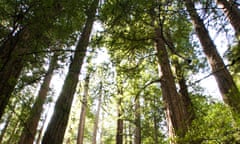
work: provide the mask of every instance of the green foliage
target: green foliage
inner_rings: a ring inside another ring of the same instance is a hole
[[[196,142],[204,144],[226,143],[239,143],[239,136],[240,134],[238,125],[234,119],[233,119],[230,108],[220,102],[216,102],[207,100],[201,96],[196,96],[193,98],[194,102],[195,110],[197,115],[197,119],[193,121],[192,125],[184,140],[182,140],[186,143]]]
[[[188,83],[192,82],[191,76],[202,70],[206,70],[207,64],[205,56],[203,56],[199,45],[194,36],[193,26],[186,14],[184,3],[180,1],[169,1],[161,0],[157,1],[139,0],[107,0],[99,7],[97,20],[102,26],[103,30],[97,33],[92,38],[90,53],[92,53],[93,60],[85,60],[88,65],[86,69],[92,70],[85,131],[84,143],[90,143],[92,140],[93,122],[94,123],[97,100],[100,93],[100,82],[103,87],[103,101],[101,117],[101,141],[108,144],[115,143],[117,112],[117,101],[121,96],[122,100],[121,109],[124,114],[120,117],[124,120],[124,124],[131,128],[125,128],[124,133],[127,137],[124,141],[133,141],[134,128],[136,127],[136,112],[140,113],[142,143],[150,144],[161,143],[168,143],[167,125],[166,124],[164,106],[161,94],[158,71],[156,60],[154,45],[155,35],[155,28],[161,26],[161,32],[168,43],[165,41],[168,51],[172,70],[175,74],[177,83],[178,78],[176,70],[173,68],[178,66],[181,73]],[[2,51],[4,42],[10,38],[15,36],[25,29],[29,29],[31,38],[26,41],[20,39],[19,46],[28,47],[27,53],[21,55],[25,65],[21,75],[15,88],[15,95],[11,100],[16,107],[5,137],[3,143],[11,142],[15,143],[19,137],[19,133],[13,133],[17,130],[20,131],[24,126],[23,122],[28,115],[38,86],[41,81],[41,77],[45,76],[45,67],[53,53],[59,52],[59,62],[63,67],[69,63],[70,56],[73,52],[67,52],[76,42],[80,34],[86,20],[87,9],[92,1],[88,0],[73,0],[69,1],[63,0],[58,1],[54,0],[26,0],[22,1],[16,0],[0,0],[0,51]],[[202,93],[192,97],[196,118],[184,139],[179,140],[185,143],[193,143],[193,142],[210,144],[221,143],[239,143],[240,139],[239,127],[237,124],[237,120],[232,118],[230,110],[226,105],[201,96],[203,92],[198,88],[190,87],[193,93]],[[207,27],[220,33],[224,32],[229,36],[231,31],[226,27],[226,20],[222,15],[221,10],[214,8],[215,4],[211,1],[206,0],[204,1],[195,1],[199,7],[198,11],[205,20]],[[81,98],[77,97],[72,107],[72,112],[68,131],[65,136],[65,141],[74,144],[76,140],[79,115],[81,103]],[[228,60],[231,64],[230,69],[237,82],[238,87],[240,87],[239,70],[239,45],[232,45],[230,52],[228,56]],[[140,100],[140,107],[137,111],[133,109],[137,99]],[[7,114],[1,121],[2,124],[6,123]],[[106,55],[103,53],[107,53],[107,60],[99,61]],[[6,113],[12,113],[14,109],[6,109]],[[86,74],[83,69],[82,78]],[[100,50],[99,47],[105,47]],[[48,98],[51,99],[53,94]],[[81,93],[77,94],[81,97]]]

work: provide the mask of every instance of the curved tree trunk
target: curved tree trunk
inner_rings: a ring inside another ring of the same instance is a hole
[[[45,76],[42,84],[40,89],[36,100],[31,110],[30,115],[26,122],[25,123],[24,128],[22,132],[20,140],[18,143],[21,144],[32,144],[34,141],[37,130],[38,123],[40,119],[42,111],[43,111],[43,106],[47,97],[47,94],[49,90],[49,86],[53,75],[54,69],[56,68],[57,64],[57,60],[58,54],[55,53],[51,60],[49,68]]]
[[[225,14],[229,20],[231,24],[235,30],[235,31],[238,37],[239,35],[240,37],[240,10],[233,4],[235,3],[225,0],[216,0],[217,4],[223,7],[223,10]],[[239,37],[238,39],[240,39]]]
[[[89,10],[88,10],[86,23],[81,35],[77,45],[73,60],[70,65],[69,70],[66,77],[62,90],[58,99],[55,106],[53,115],[47,128],[43,138],[42,144],[61,144],[63,141],[65,132],[67,125],[73,99],[76,88],[78,81],[80,72],[89,42],[90,35],[95,17],[96,10],[98,5],[98,0],[94,0]]]
[[[185,0],[186,6],[193,23],[195,30],[200,41],[204,52],[207,58],[212,70],[214,76],[216,80],[221,94],[224,102],[229,105],[232,109],[234,113],[239,114],[240,114],[240,95],[235,83],[234,82],[232,77],[227,69],[212,40],[204,24],[202,19],[201,19],[196,11],[194,4],[191,0]]]

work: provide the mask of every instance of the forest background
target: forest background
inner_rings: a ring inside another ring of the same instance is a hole
[[[239,67],[240,53],[239,45],[240,33],[240,0],[186,0],[182,1],[166,0],[74,0],[69,1],[61,0],[1,0],[0,5],[0,127],[0,143],[5,144],[41,144],[67,144],[78,143],[109,144],[113,143],[120,144],[156,144],[160,143],[191,144],[240,143],[240,133],[239,129],[240,119]],[[216,85],[213,93],[208,93],[206,88]]]

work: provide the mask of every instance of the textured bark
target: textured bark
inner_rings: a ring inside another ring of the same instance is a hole
[[[134,139],[134,144],[141,144],[141,122],[140,115],[141,117],[140,108],[140,101],[139,96],[138,96],[135,101],[135,112],[134,110],[135,118],[135,124]]]
[[[207,58],[212,70],[214,76],[216,80],[221,94],[224,102],[229,105],[236,114],[240,114],[240,95],[235,83],[234,82],[232,77],[227,69],[214,44],[204,24],[202,19],[200,18],[195,9],[194,4],[191,0],[185,0],[186,6],[190,16],[193,22],[194,27],[201,44],[204,52]]]
[[[21,144],[32,144],[34,141],[37,130],[38,123],[40,119],[42,111],[43,111],[43,106],[47,97],[47,92],[48,94],[50,84],[53,74],[55,67],[56,69],[57,64],[57,60],[58,54],[54,54],[54,55],[51,60],[49,68],[45,76],[42,84],[40,89],[36,100],[31,110],[30,115],[26,121],[24,125],[24,128],[22,132],[20,140],[18,143]]]
[[[89,81],[90,77],[88,73],[85,79],[84,90],[84,91],[82,103],[80,117],[78,129],[78,131],[77,144],[83,144],[84,133],[85,121],[86,116],[87,104],[88,95],[89,85]]]
[[[70,65],[69,70],[66,77],[62,90],[58,99],[55,106],[53,115],[47,128],[43,138],[42,144],[60,144],[63,142],[64,136],[68,121],[72,103],[74,95],[78,81],[78,79],[83,62],[89,42],[90,35],[95,17],[96,10],[98,5],[98,0],[94,0],[88,11],[87,15],[87,19],[83,30],[80,38],[77,45],[73,60]]]
[[[44,9],[50,10],[49,7],[44,7],[44,5],[33,5],[23,13],[23,15],[18,14],[18,12],[15,13],[18,21],[14,21],[17,23],[26,20],[25,14],[29,16],[29,13],[36,13],[36,15],[32,15],[32,17],[27,18],[25,25],[21,25],[11,32],[0,47],[0,104],[0,118],[1,118],[5,108],[9,101],[11,95],[16,85],[22,70],[26,61],[26,53],[31,52],[32,48],[32,42],[39,42],[39,40],[43,38],[45,32],[52,28],[56,16],[63,10],[59,7],[56,6],[59,5],[59,1],[54,0],[53,5],[51,12],[46,13],[42,13]],[[39,23],[44,26],[48,25],[48,27],[44,27],[44,31],[42,30],[40,34],[36,29],[39,25]],[[44,16],[38,14],[44,14],[46,21],[36,22],[39,16],[42,17]],[[33,9],[37,11],[28,10]]]
[[[118,113],[117,126],[116,142],[116,144],[123,144],[123,119],[121,118],[122,114],[121,104],[122,102],[122,98],[119,98],[117,108]]]
[[[10,37],[1,47],[0,60],[0,106],[0,118],[1,118],[8,103],[12,93],[16,85],[24,65],[23,62],[24,57],[21,55],[24,54],[27,50],[27,46],[22,44],[29,38],[28,33],[28,31],[24,29],[14,36]]]
[[[185,112],[187,116],[187,118],[186,122],[188,125],[192,125],[191,124],[195,117],[195,113],[193,107],[193,105],[191,99],[189,95],[188,89],[185,78],[184,77],[184,73],[181,65],[177,62],[175,64],[176,71],[175,69],[176,73],[176,75],[180,89],[179,92],[180,92],[180,96],[182,97],[184,107],[186,107],[187,111]]]
[[[128,138],[129,136],[129,144],[133,144],[132,139],[132,129],[130,121],[128,127],[129,134]]]
[[[229,20],[231,24],[235,30],[235,31],[238,37],[239,35],[240,37],[240,10],[234,5],[235,4],[231,2],[226,0],[216,0],[217,4],[223,7],[223,10],[225,14]]]
[[[186,109],[183,104],[183,102],[180,95],[178,94],[170,66],[170,62],[169,61],[167,52],[164,41],[163,41],[160,28],[155,28],[156,37],[155,39],[157,55],[157,60],[159,67],[159,74],[161,79],[161,83],[162,95],[165,106],[169,133],[169,136],[173,138],[176,136],[181,137],[183,137],[187,130],[188,125],[186,122],[187,116],[185,115]]]
[[[41,129],[40,127],[38,134],[39,132],[36,142],[36,144],[41,144],[42,135],[43,133],[43,129],[46,123],[47,118],[49,109],[50,107],[50,105],[48,105],[48,109],[43,121],[42,124]]]
[[[99,88],[100,93],[98,99],[98,103],[96,115],[94,123],[93,131],[93,135],[92,144],[96,144],[97,140],[96,137],[97,139],[97,135],[99,120],[100,113],[102,101],[102,82],[100,82],[100,90]]]

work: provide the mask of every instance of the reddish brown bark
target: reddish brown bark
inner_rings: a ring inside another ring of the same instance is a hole
[[[235,3],[225,0],[216,0],[217,4],[223,7],[223,10],[225,14],[229,20],[231,24],[235,30],[236,33],[239,37],[240,35],[240,10],[233,4]]]
[[[217,83],[224,102],[229,105],[236,114],[240,114],[240,95],[235,83],[234,82],[232,77],[226,67],[214,44],[214,43],[211,38],[208,31],[205,26],[202,19],[201,19],[196,11],[194,4],[191,0],[185,0],[186,6],[193,23],[196,33],[199,39],[202,46],[204,52],[211,67],[212,71]]]
[[[77,144],[83,144],[84,133],[85,121],[86,116],[87,104],[88,94],[89,84],[89,80],[90,78],[88,73],[85,79],[84,90],[84,92],[82,102],[80,117],[78,129],[78,131]]]
[[[195,117],[195,113],[194,111],[192,102],[188,91],[188,87],[186,83],[186,81],[184,75],[184,70],[182,68],[181,63],[180,65],[177,61],[175,64],[176,71],[175,69],[177,80],[180,88],[179,92],[180,92],[181,99],[182,97],[184,107],[186,107],[187,112],[185,112],[187,115],[187,119],[186,124],[187,122],[189,126],[190,125],[194,119]]]
[[[17,83],[19,77],[24,66],[23,61],[24,57],[23,55],[27,50],[28,49],[27,45],[23,45],[24,42],[29,38],[28,33],[29,32],[25,29],[20,31],[15,35],[17,36],[12,36],[1,46],[0,61],[0,111],[0,118],[1,118],[8,103],[12,93]]]
[[[25,123],[24,128],[22,132],[20,140],[18,143],[21,144],[32,144],[34,141],[37,130],[38,123],[40,119],[42,111],[43,111],[43,106],[47,97],[47,92],[48,94],[50,84],[53,74],[55,67],[56,69],[57,63],[57,54],[53,54],[55,55],[53,56],[48,70],[46,74],[40,89],[36,100],[31,110],[30,116],[29,117]]]
[[[176,87],[173,75],[170,67],[170,63],[168,58],[168,54],[165,45],[164,41],[163,41],[160,28],[155,28],[156,37],[155,39],[157,55],[157,61],[160,69],[159,70],[161,81],[160,80],[161,83],[162,95],[165,106],[169,133],[170,137],[174,138],[176,136],[183,137],[185,134],[187,130],[188,124],[186,121],[188,119],[186,113],[184,113],[188,110],[184,106],[183,101],[181,97],[178,93],[176,89]]]
[[[86,53],[89,42],[90,35],[95,17],[96,10],[98,5],[99,0],[94,0],[93,2],[87,11],[87,18],[84,29],[83,30],[80,38],[77,45],[75,54],[73,59],[70,65],[62,90],[58,99],[55,106],[53,115],[47,128],[43,138],[42,144],[60,144],[63,142],[64,136],[68,121],[72,103],[79,77],[80,72]]]
[[[134,138],[134,144],[141,144],[141,120],[140,116],[141,118],[140,105],[140,98],[138,95],[135,101],[135,109],[134,113],[135,117],[135,123]]]
[[[117,127],[116,142],[116,144],[123,144],[123,119],[121,118],[122,116],[122,109],[121,108],[122,98],[119,98],[117,108],[118,112]]]

